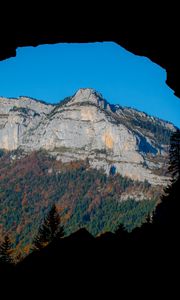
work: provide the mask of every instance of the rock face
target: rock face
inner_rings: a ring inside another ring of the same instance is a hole
[[[23,142],[24,135],[29,132],[35,127],[37,127],[41,120],[51,111],[53,107],[52,105],[48,105],[42,102],[32,99],[25,97],[21,97],[18,99],[12,98],[0,98],[0,148],[8,150],[14,150],[21,146]],[[33,145],[32,148],[33,150]]]
[[[74,96],[70,97],[56,105],[51,105],[32,99],[25,97],[21,97],[17,99],[0,98],[0,148],[7,150],[12,150],[21,149],[26,152],[30,152],[36,150],[45,149],[60,160],[64,162],[75,160],[89,159],[90,165],[97,168],[103,168],[108,174],[113,165],[115,171],[120,173],[133,179],[142,181],[147,180],[154,185],[167,183],[168,178],[162,175],[162,170],[166,164],[168,152],[168,146],[169,138],[175,128],[171,123],[163,121],[157,118],[151,117],[146,114],[130,108],[124,108],[118,105],[111,105],[98,93],[92,89],[80,89]]]

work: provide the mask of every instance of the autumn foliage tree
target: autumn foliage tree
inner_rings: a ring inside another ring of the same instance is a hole
[[[57,209],[55,205],[52,206],[52,207],[45,218],[44,219],[43,223],[40,227],[38,233],[33,242],[33,250],[39,250],[43,248],[49,244],[51,242],[55,240],[57,240],[63,237],[64,235],[64,228],[61,224],[60,217],[57,211]]]

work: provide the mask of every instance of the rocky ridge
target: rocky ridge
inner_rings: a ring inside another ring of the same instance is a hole
[[[166,167],[168,152],[168,144],[169,138],[175,128],[172,124],[131,108],[123,107],[119,105],[112,105],[103,99],[102,95],[90,88],[78,90],[76,94],[55,105],[48,104],[26,97],[21,97],[17,99],[0,98],[0,148],[10,151],[20,149],[26,153],[42,149],[46,149],[51,155],[56,156],[57,160],[61,160],[65,162],[76,160],[88,159],[91,166],[100,169],[102,168],[108,175],[113,165],[116,172],[136,180],[142,181],[147,180],[154,185],[166,185],[168,181],[168,177],[163,175],[163,171]]]

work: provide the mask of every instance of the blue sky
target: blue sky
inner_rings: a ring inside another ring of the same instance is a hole
[[[54,103],[58,102],[68,96],[72,95],[80,88],[90,87],[95,89],[103,95],[105,99],[111,103],[134,107],[147,113],[172,122],[180,128],[180,99],[173,95],[173,91],[165,84],[166,76],[166,72],[160,67],[146,58],[134,55],[118,45],[112,42],[105,42],[103,43],[71,44],[66,44],[44,45],[36,47],[28,47],[18,48],[16,57],[0,62],[0,95],[6,97],[17,97],[23,95],[29,96],[49,102]]]

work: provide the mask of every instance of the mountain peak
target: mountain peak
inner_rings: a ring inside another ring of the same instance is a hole
[[[82,88],[78,90],[73,97],[71,101],[76,103],[79,102],[90,102],[96,104],[98,104],[99,100],[103,100],[103,99],[102,95],[95,90],[96,89],[90,88]]]
[[[101,97],[103,96],[94,89],[92,88],[81,88],[76,92],[75,96],[79,97],[83,96],[84,97],[88,97],[88,98],[92,96]]]

